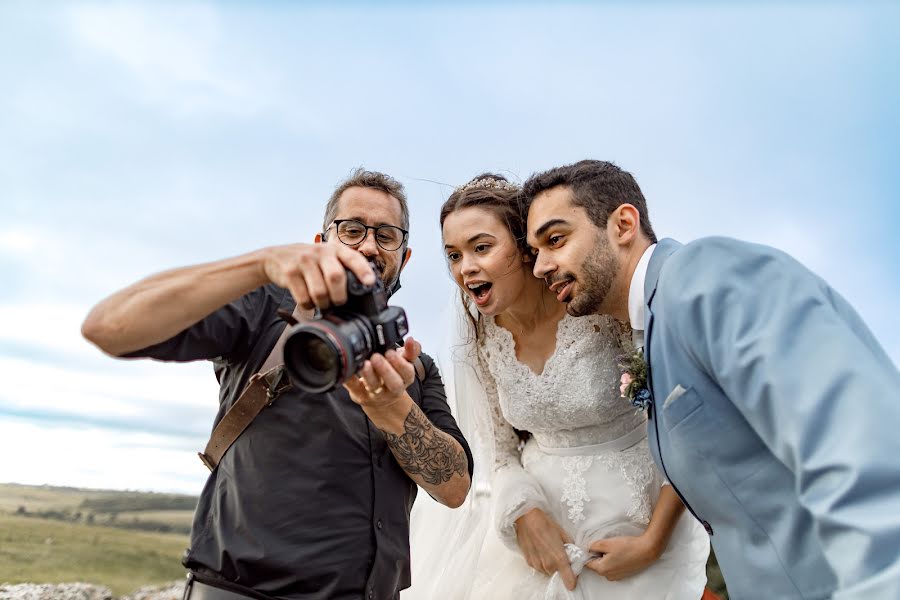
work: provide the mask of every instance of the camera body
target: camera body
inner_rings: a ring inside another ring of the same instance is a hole
[[[347,303],[317,312],[312,320],[293,326],[286,339],[283,351],[285,366],[295,386],[307,392],[320,393],[331,391],[354,375],[373,353],[382,353],[403,343],[403,338],[409,332],[405,310],[387,305],[388,296],[384,284],[376,272],[376,283],[370,286],[363,285],[349,269],[346,274],[347,280]]]

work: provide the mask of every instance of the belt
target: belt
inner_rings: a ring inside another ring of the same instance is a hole
[[[615,439],[605,442],[586,446],[566,447],[559,448],[555,447],[547,447],[537,442],[538,447],[543,453],[561,456],[581,456],[594,455],[607,452],[620,452],[635,445],[647,437],[647,426],[646,422],[642,422],[631,431]]]
[[[233,591],[210,585],[200,582],[191,575],[189,575],[185,590],[183,600],[255,600],[254,596],[250,596]]]

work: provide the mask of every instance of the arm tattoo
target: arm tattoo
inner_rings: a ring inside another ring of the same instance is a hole
[[[414,405],[404,421],[404,433],[396,435],[384,430],[380,430],[401,467],[410,475],[419,475],[427,484],[438,485],[448,481],[456,474],[464,477],[468,468],[467,456],[453,441],[451,436],[435,428],[422,411]]]

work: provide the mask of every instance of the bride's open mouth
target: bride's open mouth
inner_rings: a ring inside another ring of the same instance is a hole
[[[467,286],[470,295],[478,306],[483,306],[489,301],[492,285],[489,281],[484,283],[468,284]]]

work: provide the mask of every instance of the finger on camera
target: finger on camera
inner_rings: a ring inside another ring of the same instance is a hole
[[[365,373],[364,380],[365,385],[370,392],[374,392],[376,390],[387,388],[388,386],[379,372],[374,369],[369,361],[367,361],[368,368]]]
[[[358,402],[362,399],[367,397],[368,393],[361,380],[355,377],[352,377],[344,382],[343,386],[347,390],[354,401]]]
[[[385,356],[377,355],[372,355],[371,363],[377,375],[388,389],[395,393],[401,391],[407,387],[406,379],[398,369]],[[410,367],[412,366],[406,363]]]
[[[413,364],[415,357],[411,358],[407,358],[402,350],[397,350],[393,349],[386,352],[384,356],[385,360],[395,369],[404,381],[408,381],[407,385],[411,384],[415,372],[415,368]]]
[[[358,251],[347,247],[338,248],[336,257],[342,264],[347,269],[353,272],[360,281],[365,285],[373,285],[375,282],[375,274],[370,264],[364,255]]]
[[[307,290],[315,306],[321,309],[325,309],[331,306],[331,298],[329,294],[329,290],[321,270],[316,265],[304,271],[304,278]]]
[[[402,348],[401,354],[407,361],[412,362],[421,354],[421,344],[412,337],[407,337]]]
[[[404,352],[396,350],[389,350],[384,356],[385,360],[389,363],[407,385],[411,384],[415,373],[415,368],[412,362],[415,358],[410,359],[406,357]]]
[[[310,310],[315,306],[307,291],[306,285],[302,278],[299,278],[289,281],[286,286],[289,290],[294,299],[300,307],[306,310]]]
[[[321,258],[319,265],[331,302],[335,305],[340,306],[347,302],[347,284],[346,271],[341,263],[336,256],[328,254]]]
[[[369,385],[375,383],[376,379],[376,375],[370,360],[366,360],[363,365],[356,374],[362,382],[371,389],[377,388],[377,385]]]

